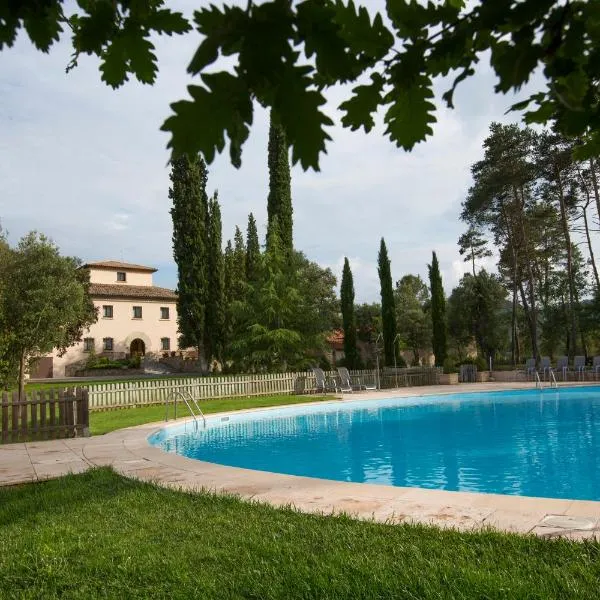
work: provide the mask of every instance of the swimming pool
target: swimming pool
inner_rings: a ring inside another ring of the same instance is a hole
[[[165,428],[150,437],[149,442],[166,451],[205,461],[244,468],[335,480],[438,489],[559,498],[600,500],[600,386],[551,390],[524,390],[324,403],[249,412],[222,417],[208,417],[206,429],[195,430],[188,424]]]

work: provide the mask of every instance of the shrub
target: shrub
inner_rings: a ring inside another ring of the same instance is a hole
[[[447,357],[444,361],[443,366],[443,370],[444,374],[456,373],[457,372],[456,365],[453,359],[449,357]]]

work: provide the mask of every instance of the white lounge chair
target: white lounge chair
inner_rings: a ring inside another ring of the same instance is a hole
[[[585,361],[585,356],[574,356],[574,369],[577,373],[578,379],[586,380],[585,379],[586,366]]]
[[[556,371],[561,373],[563,382],[567,380],[568,368],[569,368],[568,361],[568,356],[561,356],[557,358]]]
[[[550,374],[552,370],[550,358],[546,356],[545,357],[541,357],[540,364],[540,371],[542,374],[543,379],[546,380],[546,373],[548,374],[548,378],[550,378]]]
[[[338,389],[337,382],[326,376],[324,372],[321,368],[311,368],[314,374],[316,379],[316,392],[318,393],[337,392]]]
[[[593,370],[596,380],[600,371],[600,356],[594,356],[593,361]]]

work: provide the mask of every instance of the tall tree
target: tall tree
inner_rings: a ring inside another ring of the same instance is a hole
[[[248,282],[253,282],[257,280],[259,274],[260,262],[260,247],[256,223],[255,218],[251,212],[248,217],[248,221],[246,235],[246,258],[245,262],[246,278]]]
[[[243,325],[231,345],[236,362],[248,370],[264,369],[278,371],[284,371],[301,357],[305,347],[303,337],[294,327],[294,317],[296,308],[301,300],[290,270],[288,266],[289,258],[281,248],[276,216],[267,240],[267,248],[262,261],[261,275],[257,283],[249,288],[250,297],[243,308]]]
[[[396,350],[395,338],[397,333],[396,326],[396,313],[390,262],[384,238],[382,238],[378,258],[378,270],[380,282],[382,329],[384,344],[384,360],[386,365],[393,367]]]
[[[487,359],[495,357],[498,351],[504,348],[508,339],[509,317],[506,299],[508,293],[498,277],[487,273],[484,268],[474,276],[467,273],[461,279],[457,287],[453,290],[448,302],[448,311],[450,335],[461,359],[469,343],[475,340],[479,354]]]
[[[97,320],[97,313],[89,294],[89,273],[81,267],[79,259],[61,256],[56,245],[42,235],[32,232],[20,240],[15,250],[11,252],[8,261],[2,270],[2,289],[0,314],[4,316],[3,329],[10,345],[2,350],[19,363],[19,388],[20,398],[24,396],[25,375],[30,361],[56,349],[61,353],[66,352],[67,348],[80,340],[84,331]]]
[[[291,182],[288,147],[285,132],[276,115],[271,111],[268,148],[269,190],[267,207],[268,221],[267,238],[269,236],[273,226],[274,219],[277,218],[278,227],[281,244],[281,248],[283,252],[291,253],[293,246],[293,213],[291,193]]]
[[[429,314],[430,308],[430,300],[429,291],[425,283],[420,276],[409,274],[402,277],[396,284],[395,295],[397,326],[403,346],[413,351],[413,365],[419,365],[421,361],[421,352],[431,350],[432,330],[431,318]]]
[[[173,247],[174,259],[178,267],[177,306],[179,330],[182,336],[184,346],[196,346],[200,357],[205,333],[205,315],[208,291],[207,272],[207,234],[208,200],[206,192],[207,172],[204,161],[197,156],[191,157],[184,156],[173,161],[170,177],[172,185],[169,191],[169,198],[174,202],[170,212],[173,220]]]
[[[208,254],[207,258],[208,274],[208,299],[206,308],[205,331],[204,341],[206,358],[209,363],[214,358],[221,363],[225,339],[225,272],[224,257],[222,247],[222,227],[221,214],[217,191],[209,202],[208,225]]]
[[[354,307],[354,302],[355,294],[353,282],[353,277],[347,256],[345,257],[342,276],[340,292],[341,302],[341,308],[344,336],[344,345],[345,363],[348,368],[355,369],[359,368],[359,356],[357,348],[357,331]]]
[[[476,275],[475,266],[475,260],[493,255],[487,246],[488,242],[483,236],[482,232],[475,226],[471,224],[466,232],[461,235],[458,241],[459,249],[459,253],[464,256],[464,262],[471,261],[473,277]]]
[[[447,356],[447,337],[446,304],[439,264],[435,250],[432,255],[432,263],[428,267],[431,296],[432,341],[432,347],[435,358],[435,362],[436,366],[442,366]]]
[[[233,253],[233,284],[236,298],[240,298],[243,294],[244,287],[246,282],[246,247],[243,234],[239,226],[236,226],[234,234]]]

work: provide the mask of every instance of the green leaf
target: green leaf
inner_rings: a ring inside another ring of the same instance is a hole
[[[182,34],[191,31],[191,25],[183,16],[180,12],[174,12],[168,9],[159,9],[151,13],[147,18],[145,23],[148,28],[155,31],[160,34],[165,34],[169,35],[176,34]]]
[[[363,6],[356,8],[353,0],[349,0],[347,4],[342,0],[335,0],[335,22],[340,28],[340,35],[346,42],[350,50],[361,59],[371,59],[369,63],[384,57],[392,46],[394,42],[394,37],[384,24],[381,15],[377,13],[372,22],[368,10]]]
[[[129,58],[128,65],[128,70],[133,73],[140,82],[148,84],[154,83],[158,69],[157,64],[157,57],[153,52],[154,46],[149,40],[142,35],[141,31],[136,31],[126,37],[126,52]]]
[[[391,103],[384,120],[387,125],[386,133],[396,145],[406,150],[411,150],[417,142],[425,140],[427,136],[434,134],[430,124],[437,121],[434,115],[435,105],[428,100],[434,96],[432,89],[432,80],[426,76],[420,76],[410,85],[404,85],[400,82],[396,83],[393,90],[386,95],[384,103]]]
[[[315,61],[319,77],[327,84],[339,81],[343,82],[354,79],[362,70],[357,56],[349,50],[348,44],[341,34],[341,27],[335,22],[336,12],[333,4],[325,4],[320,0],[306,0],[298,5],[296,19],[297,41],[304,44],[304,52],[308,58],[315,56]]]
[[[290,66],[283,71],[280,83],[275,92],[273,107],[285,130],[287,139],[292,151],[292,163],[300,162],[304,170],[311,168],[319,171],[319,156],[321,152],[325,152],[325,141],[331,139],[323,127],[334,124],[330,118],[323,113],[319,108],[327,102],[321,92],[311,89],[312,81],[307,75],[309,69],[305,67]]]
[[[249,133],[249,126],[252,122],[252,104],[249,92],[243,80],[227,72],[202,75],[202,81],[208,87],[196,86],[187,87],[193,100],[183,100],[170,105],[175,114],[166,120],[161,129],[173,133],[168,145],[172,150],[172,157],[202,153],[207,163],[212,163],[216,153],[222,152],[225,146],[225,133],[229,136],[231,160],[235,166],[241,165],[241,148]]]
[[[59,40],[60,34],[63,31],[60,20],[62,16],[61,2],[57,0],[47,0],[46,2],[40,3],[29,3],[24,12],[23,17],[23,24],[31,41],[37,49],[46,53],[54,42]]]
[[[541,49],[537,44],[523,43],[516,46],[504,41],[494,43],[491,47],[492,51],[490,62],[500,80],[495,87],[496,92],[507,92],[511,89],[519,90],[523,83],[528,81],[531,74],[536,67],[541,56]]]
[[[78,52],[101,55],[104,45],[116,34],[118,28],[116,21],[116,17],[114,8],[110,2],[98,2],[91,5],[91,12],[87,15],[73,15],[70,20],[71,25],[74,29],[73,40],[74,49]]]
[[[124,35],[120,35],[114,38],[102,55],[102,60],[100,65],[101,77],[102,81],[114,88],[118,87],[128,80],[127,43]]]
[[[204,9],[194,12],[194,18],[198,31],[206,37],[199,46],[188,67],[188,72],[196,74],[200,72],[207,66],[217,60],[220,50],[227,56],[239,50],[244,33],[244,29],[248,23],[247,14],[239,7],[224,6],[222,10],[212,4],[209,9]]]
[[[346,127],[350,127],[353,131],[362,127],[367,133],[374,127],[374,120],[372,114],[376,112],[378,107],[382,102],[382,97],[384,81],[383,77],[379,73],[375,73],[371,75],[372,83],[368,85],[357,86],[352,90],[354,94],[352,98],[342,103],[339,108],[346,113],[342,118],[342,124]]]

